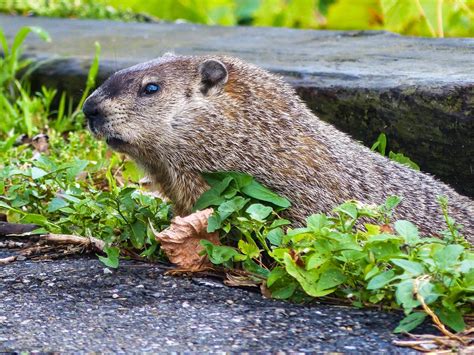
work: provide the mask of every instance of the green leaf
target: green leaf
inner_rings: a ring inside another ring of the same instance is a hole
[[[435,253],[433,259],[440,269],[445,270],[451,267],[457,263],[460,257],[464,250],[464,248],[462,245],[454,244],[452,245],[448,245],[443,248]]]
[[[280,196],[265,187],[259,183],[253,180],[250,184],[242,188],[242,192],[248,196],[259,200],[269,202],[275,205],[283,208],[287,208],[291,206],[291,203],[287,199]]]
[[[232,213],[240,211],[247,203],[250,200],[244,198],[240,196],[236,196],[230,200],[224,202],[219,206],[217,211],[216,211],[209,217],[207,231],[211,233],[221,228],[223,223]]]
[[[66,175],[68,180],[70,181],[74,180],[76,176],[86,168],[90,161],[86,160],[77,159],[72,163],[67,164],[67,175]]]
[[[287,299],[291,297],[294,293],[297,287],[297,285],[294,281],[293,283],[289,283],[285,284],[278,288],[274,287],[271,290],[271,294],[273,298],[278,299]]]
[[[124,178],[131,181],[131,182],[138,183],[143,176],[143,172],[138,167],[136,163],[128,160],[124,162],[122,174]]]
[[[284,268],[280,267],[275,267],[270,273],[268,276],[267,281],[267,286],[270,287],[277,281],[282,278],[288,276],[288,275]]]
[[[458,309],[454,308],[450,309],[444,307],[440,309],[435,309],[435,312],[442,322],[447,325],[456,332],[460,332],[465,330],[466,326],[462,314]]]
[[[369,270],[366,274],[364,278],[364,280],[369,280],[376,275],[380,273],[380,270],[378,266],[376,265],[370,264],[365,268],[367,272],[367,268],[369,268]]]
[[[283,257],[285,268],[289,275],[293,276],[298,282],[307,294],[314,297],[322,297],[335,291],[335,288],[326,288],[326,286],[343,282],[340,274],[336,272],[329,272],[321,284],[318,282],[321,275],[321,270],[319,269],[305,270],[297,265],[288,253],[285,253]]]
[[[240,196],[236,196],[230,200],[222,203],[218,208],[218,210],[220,217],[222,221],[224,220],[233,213],[239,211],[246,205],[249,200],[244,198]]]
[[[419,312],[415,312],[410,314],[400,321],[399,325],[394,329],[394,333],[407,333],[414,329],[421,324],[422,324],[427,315],[425,314],[427,313]]]
[[[253,180],[253,176],[243,173],[229,171],[231,172],[208,172],[201,174],[205,180],[212,188],[220,186],[220,183],[228,180],[233,181],[236,185],[236,189],[239,191],[245,186],[249,185]],[[221,191],[222,193],[225,189]]]
[[[246,255],[250,258],[258,258],[260,255],[260,251],[256,244],[247,242],[241,239],[238,243],[238,247],[241,252],[245,255]]]
[[[69,205],[69,203],[62,198],[58,197],[56,197],[52,199],[48,205],[47,211],[50,212],[54,212],[60,209]]]
[[[306,260],[306,270],[309,270],[314,269],[319,267],[329,260],[329,255],[325,254],[319,252],[319,250],[317,250],[309,256]]]
[[[412,223],[408,221],[403,220],[399,220],[395,222],[394,226],[399,235],[405,238],[407,242],[407,244],[412,245],[416,244],[420,239],[418,230],[416,226]]]
[[[381,133],[378,137],[375,143],[372,145],[371,150],[379,152],[381,155],[385,156],[386,150],[386,146],[387,142],[386,135],[383,133]]]
[[[208,233],[212,233],[216,231],[222,227],[222,221],[218,212],[214,212],[208,219],[208,223],[207,230]]]
[[[119,248],[115,247],[106,247],[105,246],[104,251],[107,255],[107,257],[102,256],[98,256],[99,260],[104,264],[109,267],[113,268],[117,268],[119,264],[119,255],[120,253]]]
[[[390,259],[391,262],[405,270],[407,272],[414,276],[422,275],[425,271],[423,265],[420,263],[407,260],[403,259]]]
[[[249,206],[246,210],[247,214],[248,213],[252,219],[262,222],[270,215],[273,210],[273,208],[271,207],[262,205],[262,204],[257,203]]]
[[[386,210],[390,211],[396,208],[402,200],[402,198],[398,196],[391,196],[387,198],[384,205],[386,209]]]
[[[387,242],[397,244],[397,245],[403,243],[403,242],[402,238],[388,234],[380,234],[378,235],[369,235],[367,240],[367,244],[369,245],[373,243]]]
[[[414,162],[412,160],[401,153],[395,153],[391,151],[389,153],[389,157],[390,159],[417,171],[420,171],[420,167]]]
[[[369,282],[366,288],[369,290],[374,290],[379,289],[383,287],[392,281],[395,276],[395,272],[393,270],[389,270],[389,271],[382,272],[382,273],[372,278]]]
[[[418,289],[418,293],[424,300],[426,304],[430,304],[436,301],[439,296],[439,294],[434,291],[435,289],[434,284],[432,283],[428,280],[422,280],[419,284]]]
[[[474,260],[464,260],[461,262],[460,271],[463,273],[467,274],[472,270],[474,269]]]
[[[130,242],[131,240],[133,246],[138,249],[142,249],[145,243],[146,234],[147,230],[147,226],[143,221],[139,220],[137,220],[131,225],[132,232],[130,236]]]
[[[318,289],[322,291],[325,290],[338,286],[345,282],[347,278],[340,269],[333,267],[331,267],[322,272],[319,279],[318,284]]]
[[[269,228],[270,229],[274,229],[274,228],[282,226],[291,224],[291,221],[284,219],[277,219],[273,221]]]
[[[271,230],[270,230],[266,236],[267,240],[271,243],[270,244],[275,246],[279,246],[282,244],[282,240],[284,235],[283,229],[278,227]]]
[[[317,285],[319,279],[320,273],[318,270],[313,270],[307,271],[303,269],[296,265],[294,261],[288,253],[284,253],[283,258],[285,268],[288,274],[294,277],[299,283],[307,294],[314,297],[320,297],[326,294],[319,291]]]
[[[267,286],[270,290],[273,298],[280,299],[287,299],[291,297],[294,293],[297,288],[297,284],[294,279],[290,276],[288,274],[284,269],[280,267],[276,267],[268,274],[267,281]]]
[[[0,207],[8,210],[10,210],[13,208],[10,205],[0,200]]]
[[[219,181],[208,190],[201,195],[196,202],[193,208],[193,211],[201,210],[206,208],[210,206],[215,206],[219,205],[225,201],[225,198],[221,196],[221,195],[229,185],[233,179],[232,177],[226,177],[223,181]]]
[[[45,171],[44,170],[37,167],[32,167],[31,170],[31,175],[34,180],[36,180],[43,177],[49,173]]]
[[[45,216],[38,214],[28,213],[30,214],[26,214],[21,220],[22,223],[28,223],[37,224],[42,226],[46,226],[50,225],[49,221],[48,220]]]
[[[323,227],[329,226],[329,222],[327,216],[323,214],[313,214],[306,219],[307,225],[312,231],[316,233],[320,233]]]
[[[358,214],[357,206],[352,202],[347,202],[339,206],[334,209],[337,213],[338,212],[345,214],[350,217],[350,218],[355,219],[357,218]]]
[[[243,268],[247,271],[253,274],[259,275],[265,278],[267,278],[269,274],[269,270],[266,269],[259,265],[251,259],[247,258],[242,262],[242,264]]]
[[[29,27],[29,28],[32,32],[36,34],[43,40],[47,42],[51,42],[51,38],[48,32],[46,31],[40,27],[32,26]]]
[[[93,88],[95,85],[95,80],[97,76],[99,68],[99,57],[101,49],[99,42],[95,42],[94,44],[95,48],[95,55],[93,61],[89,70],[86,85],[87,88]]]
[[[397,303],[404,308],[406,312],[410,312],[414,308],[420,305],[420,302],[414,298],[413,289],[413,279],[409,279],[403,281],[399,283],[396,289],[396,294],[395,292]]]
[[[231,260],[235,256],[240,254],[233,248],[225,246],[219,246],[215,245],[209,241],[205,240],[201,240],[200,243],[205,249],[210,261],[214,264],[222,264],[226,262]]]

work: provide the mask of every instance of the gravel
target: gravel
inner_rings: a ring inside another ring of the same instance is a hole
[[[279,301],[265,299],[257,292],[225,286],[218,280],[166,276],[163,266],[124,261],[117,271],[103,266],[95,257],[82,256],[47,262],[20,261],[0,268],[0,352],[70,352],[74,351],[101,352],[173,352],[177,351],[210,352],[274,352],[278,351],[297,352],[327,351],[332,352],[363,352],[367,351],[410,352],[391,344],[397,336],[391,333],[400,318],[398,314],[325,305],[302,306]]]

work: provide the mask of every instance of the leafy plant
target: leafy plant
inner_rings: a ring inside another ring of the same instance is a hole
[[[396,153],[389,151],[388,158],[399,163],[407,166],[415,170],[419,171],[420,167],[408,157],[401,153]],[[375,143],[372,145],[371,150],[379,152],[381,155],[386,156],[386,151],[387,141],[385,133],[381,133],[378,137]]]
[[[445,240],[427,236],[422,238],[416,226],[409,221],[399,220],[389,225],[392,213],[402,199],[392,196],[382,206],[367,206],[354,201],[350,201],[338,206],[329,214],[315,214],[307,218],[305,228],[288,228],[290,222],[278,215],[290,204],[284,199],[280,200],[265,188],[259,187],[263,194],[249,194],[245,187],[260,185],[247,175],[233,172],[207,175],[206,180],[212,188],[198,201],[198,207],[216,206],[215,212],[209,219],[208,231],[220,230],[224,246],[217,246],[207,241],[201,242],[211,261],[229,268],[241,268],[258,278],[264,278],[273,298],[300,300],[306,298],[334,295],[357,306],[381,305],[387,308],[404,310],[406,316],[395,331],[408,332],[420,324],[426,317],[426,306],[433,310],[443,323],[456,331],[461,331],[466,327],[462,316],[472,312],[472,302],[474,298],[474,255],[465,239],[461,235],[454,221],[445,215],[448,228]],[[442,198],[440,212],[446,213],[446,200]]]
[[[161,230],[169,224],[169,206],[137,186],[141,173],[133,163],[107,151],[104,144],[95,140],[83,127],[84,119],[81,111],[82,103],[94,86],[99,64],[100,45],[96,44],[96,54],[90,69],[82,98],[76,106],[65,93],[61,93],[57,111],[52,109],[52,102],[58,91],[43,87],[40,92],[32,93],[28,81],[16,78],[20,70],[26,70],[31,63],[20,58],[21,44],[29,33],[34,32],[49,40],[48,34],[41,29],[28,27],[20,30],[9,48],[2,31],[0,37],[5,57],[0,59],[1,84],[0,89],[0,119],[3,119],[0,132],[0,208],[11,222],[32,223],[39,225],[44,232],[74,234],[99,238],[107,242],[107,257],[101,257],[103,262],[110,266],[118,266],[118,250],[128,250],[147,258],[155,258],[161,255],[151,229]],[[50,139],[46,149],[37,150],[34,145],[33,134],[43,133]],[[117,178],[123,183],[117,185]]]

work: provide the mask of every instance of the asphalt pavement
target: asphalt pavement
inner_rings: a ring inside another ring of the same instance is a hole
[[[206,278],[175,277],[164,275],[166,269],[159,265],[124,261],[117,270],[109,270],[93,256],[79,256],[60,260],[39,262],[19,261],[0,267],[0,352],[189,352],[337,352],[407,352],[411,350],[394,346],[391,342],[398,337],[391,332],[400,318],[399,314],[321,304],[305,306],[263,298],[258,292],[225,286],[220,281]]]

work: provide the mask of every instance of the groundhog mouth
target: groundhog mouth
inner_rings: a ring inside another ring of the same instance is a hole
[[[120,138],[114,137],[106,137],[106,142],[112,149],[117,150],[123,150],[124,146],[126,146],[128,143]]]

